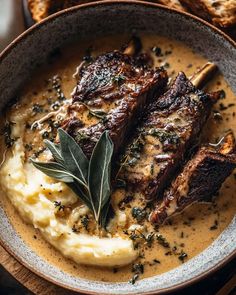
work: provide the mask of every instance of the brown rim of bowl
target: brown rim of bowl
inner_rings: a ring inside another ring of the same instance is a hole
[[[35,24],[31,27],[25,31],[16,38],[0,53],[0,63],[4,58],[16,45],[19,42],[23,39],[28,35],[32,34],[34,30],[38,29],[43,26],[48,22],[54,20],[57,16],[69,14],[74,11],[80,9],[85,9],[88,7],[103,5],[111,5],[120,3],[129,5],[132,4],[150,6],[155,8],[161,9],[185,16],[201,23],[217,33],[223,37],[229,42],[236,48],[236,42],[232,39],[225,33],[216,27],[204,20],[192,14],[187,12],[183,12],[163,5],[150,2],[133,0],[102,0],[94,2],[85,4],[81,4],[55,13],[49,16],[43,20]],[[143,295],[166,294],[174,291],[178,291],[200,281],[202,279],[213,273],[222,267],[234,258],[236,257],[236,250],[231,253],[231,254],[224,258],[221,262],[214,266],[191,279],[190,279],[183,283],[180,283],[168,288],[162,289],[156,291],[142,292]],[[8,246],[4,245],[3,241],[0,239],[1,246],[21,264],[29,270],[36,274],[38,276],[58,286],[68,290],[78,292],[82,292],[82,294],[88,294],[97,295],[97,292],[91,291],[87,291],[81,290],[77,288],[70,287],[64,284],[60,283],[40,272],[34,269],[26,263],[19,257],[14,253],[11,250]]]

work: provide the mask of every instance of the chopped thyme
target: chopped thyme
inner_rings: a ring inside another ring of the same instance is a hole
[[[92,57],[92,48],[90,45],[90,47],[86,49],[85,54],[83,57],[83,60],[87,62],[87,63],[92,62],[93,58]]]
[[[135,218],[138,222],[142,222],[145,219],[147,214],[146,215],[146,211],[141,208],[137,207],[133,207],[135,208],[132,208],[132,212],[131,213],[134,219]]]
[[[150,233],[146,235],[145,239],[148,247],[151,247],[153,243],[154,239],[154,233]]]
[[[223,103],[220,103],[219,106],[220,111],[226,110],[227,109],[227,105],[226,107]]]
[[[40,154],[44,152],[46,149],[47,148],[43,147],[41,148],[36,152],[33,154],[33,157],[37,158]]]
[[[61,201],[54,201],[54,205],[56,209],[57,207],[58,211],[64,210],[65,206],[63,205],[62,205]]]
[[[4,141],[7,148],[8,148],[12,147],[15,142],[17,139],[18,138],[13,138],[12,135],[12,127],[15,123],[10,121],[6,121],[2,131],[1,133],[4,137]]]
[[[50,135],[51,134],[47,131],[44,131],[42,135],[43,140],[44,139],[48,139]]]
[[[159,244],[166,248],[169,248],[170,246],[169,242],[167,242],[167,240],[160,234],[156,234],[156,238]]]
[[[178,144],[180,139],[178,135],[174,132],[167,132],[159,129],[153,128],[151,128],[148,132],[148,133],[146,134],[151,135],[155,137],[158,137],[160,141],[164,144]]]
[[[42,105],[36,103],[36,104],[33,105],[32,110],[35,114],[38,113],[43,113],[44,110]]]
[[[144,265],[140,263],[135,263],[137,264],[133,264],[132,267],[132,272],[134,272],[136,274],[143,274],[144,272]]]
[[[135,241],[135,240],[140,238],[140,235],[136,234],[137,233],[132,232],[129,236],[130,239],[134,241]]]
[[[79,232],[78,231],[78,229],[75,225],[75,223],[72,228],[72,231],[75,233]]]
[[[132,158],[129,160],[128,159],[127,165],[132,166],[134,166],[137,162],[138,159],[134,157]]]
[[[133,286],[135,284],[139,277],[139,275],[138,274],[134,274],[130,281],[128,282],[131,283]]]
[[[81,223],[87,232],[88,230],[89,219],[88,215],[86,215],[81,218]]]
[[[33,148],[32,144],[25,144],[25,148],[27,151],[31,151]]]
[[[118,179],[120,178],[116,179],[115,187],[118,188],[125,188],[126,186],[126,181],[122,179]]]
[[[225,91],[223,90],[224,89],[220,90],[220,99],[225,99],[226,95]]]
[[[163,56],[161,48],[156,46],[154,46],[151,48],[152,52],[154,52],[157,57]]]
[[[86,133],[81,132],[77,132],[76,136],[75,137],[75,141],[78,142],[82,140],[85,140],[89,138],[90,137],[85,134]]]
[[[121,85],[126,79],[127,78],[123,75],[121,74],[116,76],[115,75],[112,79],[112,82],[118,85]]]
[[[51,107],[54,111],[58,110],[60,108],[60,104],[57,102],[56,102],[52,104]]]
[[[131,195],[129,195],[127,196],[119,202],[118,206],[120,210],[124,210],[126,205],[133,201],[134,197]]]
[[[154,163],[151,163],[150,168],[150,174],[153,175],[154,173]]]
[[[165,55],[169,55],[172,54],[172,50],[166,50],[165,53]]]
[[[129,150],[134,157],[139,158],[140,156],[139,154],[142,150],[145,144],[145,141],[142,134],[140,134],[140,135],[134,143],[133,142],[129,148]]]
[[[170,65],[168,62],[165,62],[163,65],[164,68],[167,69],[171,66]]]
[[[105,111],[101,110],[95,110],[89,109],[89,115],[92,116],[93,116],[100,119],[104,119],[106,117],[107,113]]]
[[[180,256],[179,254],[178,258],[181,262],[185,262],[184,261],[188,256],[185,252],[181,251]]]
[[[57,75],[54,75],[52,79],[48,79],[50,80],[48,81],[52,83],[52,87],[56,93],[58,100],[62,101],[63,100],[65,99],[65,96],[62,90],[61,85],[61,77]]]
[[[223,118],[220,112],[217,111],[213,111],[213,119],[217,121],[222,121],[223,119]]]
[[[210,230],[216,230],[218,227],[218,222],[216,219],[214,222],[214,226],[213,224],[210,228]]]

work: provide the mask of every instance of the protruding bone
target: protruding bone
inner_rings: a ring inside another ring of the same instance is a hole
[[[133,36],[128,43],[128,44],[124,50],[123,53],[131,56],[134,55],[138,54],[141,50],[142,48],[142,44],[140,38],[136,36]]]
[[[198,88],[202,88],[214,75],[217,71],[217,67],[214,63],[208,62],[195,73],[190,78],[190,82],[191,80],[192,84]]]

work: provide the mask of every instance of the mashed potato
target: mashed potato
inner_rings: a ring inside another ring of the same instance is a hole
[[[77,196],[63,183],[57,182],[43,174],[30,163],[25,161],[25,153],[22,135],[24,132],[24,123],[21,118],[16,117],[14,120],[15,124],[12,131],[15,138],[18,138],[12,148],[8,153],[4,164],[0,172],[1,179],[0,182],[3,189],[11,201],[22,217],[40,231],[47,241],[60,251],[63,255],[70,258],[78,263],[110,267],[119,266],[131,263],[137,257],[137,253],[134,249],[132,241],[118,236],[103,237],[101,238],[95,235],[91,235],[84,233],[77,233],[73,231],[68,221],[68,216],[63,217],[55,215],[55,200],[60,202],[64,205],[73,206],[78,200]]]

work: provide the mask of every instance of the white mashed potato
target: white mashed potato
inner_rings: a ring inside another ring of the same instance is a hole
[[[15,124],[13,128],[13,133],[14,137],[18,138],[11,150],[8,152],[6,160],[0,172],[2,189],[3,189],[14,206],[19,212],[22,217],[40,231],[47,241],[60,251],[65,256],[70,258],[78,263],[109,267],[120,266],[131,263],[136,258],[138,253],[134,249],[132,241],[118,236],[101,238],[87,234],[77,233],[73,232],[66,218],[58,218],[55,214],[55,206],[53,201],[57,200],[66,205],[71,205],[77,202],[78,198],[67,186],[60,182],[53,180],[42,173],[31,164],[24,161],[25,157],[24,152],[24,145],[21,136],[24,131],[24,123],[20,117],[14,119]]]

